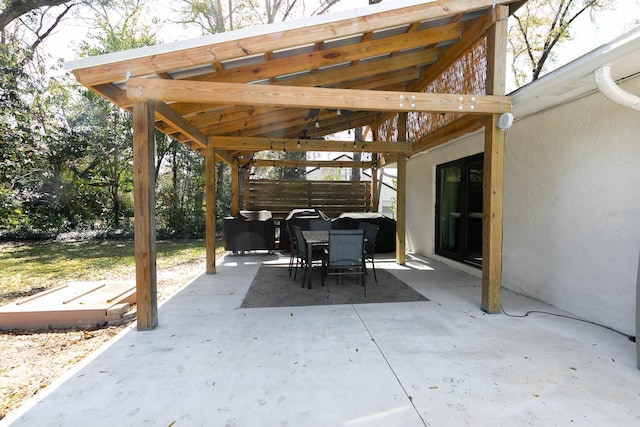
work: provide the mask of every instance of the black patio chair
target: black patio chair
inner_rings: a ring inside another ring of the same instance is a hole
[[[323,285],[325,280],[325,276],[332,275],[336,275],[336,282],[340,276],[351,275],[360,276],[364,292],[366,298],[366,286],[364,254],[364,230],[329,230],[329,244],[326,250],[325,259],[323,265],[324,272],[323,277]],[[329,288],[327,283],[327,296],[329,293]]]
[[[295,266],[295,271],[297,275],[298,258],[299,260],[298,249],[298,245],[297,240],[295,234],[292,230],[292,225],[287,223],[286,228],[286,232],[287,232],[290,244],[290,256],[288,270],[290,278]]]
[[[379,228],[379,226],[368,222],[359,222],[359,229],[364,230],[365,241],[364,246],[364,255],[366,259],[371,261],[374,277],[375,282],[377,283],[377,278],[375,268],[375,262],[374,258],[375,248],[375,242]]]
[[[314,261],[323,261],[324,256],[322,248],[316,248],[312,249],[310,260],[311,265],[307,265],[307,246],[305,243],[301,227],[296,225],[292,226],[295,235],[297,251],[297,262],[294,277],[294,281],[297,276],[297,265],[300,265],[304,272],[302,283],[302,287],[304,287],[307,273],[307,268],[311,268]]]

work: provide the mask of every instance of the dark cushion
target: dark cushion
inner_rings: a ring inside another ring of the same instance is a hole
[[[242,211],[238,217],[228,217],[224,219],[224,229],[223,236],[225,249],[231,251],[273,250],[275,247],[275,227],[270,211]]]

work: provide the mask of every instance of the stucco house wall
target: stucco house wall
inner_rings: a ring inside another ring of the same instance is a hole
[[[503,286],[546,302],[562,310],[634,335],[636,279],[640,246],[640,112],[614,104],[597,92],[574,101],[517,120],[506,136],[504,171]],[[407,250],[430,256],[434,251],[435,165],[482,151],[483,135],[474,134],[432,152],[412,158],[408,161],[407,218]],[[631,93],[640,94],[640,76],[621,83],[620,87]]]
[[[484,141],[482,132],[466,136],[456,141],[428,152],[419,154],[409,159],[407,163],[407,174],[409,178],[407,184],[406,211],[406,220],[407,228],[406,243],[408,251],[427,256],[433,257],[461,268],[465,268],[464,265],[434,255],[435,245],[435,214],[436,192],[436,166],[451,161],[483,152]],[[468,268],[470,273],[480,276],[480,270],[473,268]]]

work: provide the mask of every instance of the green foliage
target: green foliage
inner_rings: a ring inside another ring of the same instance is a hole
[[[82,200],[77,200],[81,195],[82,185],[76,181],[78,169],[77,161],[83,157],[88,143],[85,135],[72,129],[65,118],[69,100],[62,83],[55,79],[43,79],[37,72],[45,69],[37,56],[31,64],[31,73],[26,73],[19,59],[25,55],[17,44],[0,46],[3,73],[2,120],[0,127],[0,179],[5,195],[11,195],[10,208],[2,210],[1,225],[10,228],[51,228],[74,227],[82,220],[91,216]]]
[[[180,22],[185,23],[192,23],[196,24],[200,27],[203,34],[211,34],[220,33],[234,29],[233,24],[232,12],[226,12],[221,0],[183,0],[183,7],[181,13],[181,18]],[[229,18],[229,24],[227,27],[227,19],[226,14]]]
[[[172,142],[166,157],[165,173],[160,174],[157,183],[157,227],[163,230],[164,235],[176,237],[202,236],[205,228],[204,183],[204,159],[199,154],[176,142]]]
[[[340,168],[325,168],[323,173],[322,180],[329,181],[338,181],[342,179],[341,173],[340,172]]]
[[[133,213],[132,146],[132,116],[92,93],[84,90],[65,77],[52,77],[52,69],[60,66],[40,56],[37,47],[71,9],[80,3],[90,11],[88,26],[93,29],[79,46],[80,56],[92,56],[155,44],[158,21],[148,19],[155,3],[143,0],[81,0],[53,8],[40,8],[48,2],[35,1],[29,4],[30,10],[0,27],[0,232],[5,236],[50,236],[69,230],[130,230]],[[202,236],[204,232],[204,162],[202,156],[156,131],[156,156],[157,224],[165,236]],[[191,23],[199,19],[204,33],[217,32],[323,12],[336,1],[322,1],[313,13],[305,13],[305,1],[271,1],[263,4],[253,0],[226,2],[219,0],[189,0],[184,3],[191,8]],[[220,229],[224,216],[230,214],[230,166],[219,162],[216,166],[217,215]],[[265,176],[274,179],[304,179],[306,170],[293,168],[272,168]],[[270,158],[303,159],[306,153],[287,153],[273,152]],[[0,3],[0,18],[7,16],[8,2]]]
[[[12,189],[7,187],[4,183],[0,187],[0,229],[16,229],[25,228],[28,224],[28,218],[22,209],[22,206],[18,198]]]
[[[252,167],[256,178],[278,180],[302,180],[306,178],[306,168],[289,167]],[[284,151],[268,150],[260,152],[256,156],[256,158],[271,160],[306,160],[306,152],[294,151]]]
[[[63,78],[52,78],[47,75],[48,66],[40,56],[33,56],[30,61],[24,61],[30,54],[15,39],[12,43],[0,45],[3,90],[0,99],[2,110],[0,157],[0,183],[3,187],[0,227],[7,230],[66,230],[103,224],[118,228],[121,220],[132,216],[131,118],[129,114],[87,92],[72,92],[74,85]],[[94,35],[102,45],[92,46],[85,42],[82,49],[92,54],[140,46],[154,42],[144,26],[136,28],[137,18],[134,13],[140,13],[139,2],[121,1],[123,5],[134,5],[132,16],[125,15],[121,26],[101,20],[103,32]]]
[[[97,2],[92,7],[94,13],[93,24],[99,31],[90,34],[89,39],[80,44],[79,51],[81,56],[93,56],[154,45],[158,42],[156,38],[154,29],[148,24],[143,22],[148,11],[143,0],[112,0],[108,2]]]
[[[30,160],[29,152],[23,143],[30,133],[29,118],[26,102],[23,98],[23,94],[28,84],[28,76],[24,71],[19,61],[19,51],[15,45],[0,45],[0,80],[1,84],[0,97],[0,182],[11,187],[13,176],[19,176],[19,170],[25,166]]]
[[[231,215],[231,166],[225,163],[219,162],[216,166],[217,179],[216,182],[216,229],[221,230],[223,226],[224,217]]]

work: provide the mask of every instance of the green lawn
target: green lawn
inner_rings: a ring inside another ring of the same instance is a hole
[[[105,242],[69,242],[19,243],[0,243],[0,304],[4,303],[74,280],[78,281],[108,279],[123,277],[132,277],[135,273],[135,266],[133,241],[109,241]],[[157,265],[159,269],[187,264],[205,257],[205,245],[203,240],[177,240],[173,241],[158,241],[156,245],[157,255]],[[224,251],[221,242],[217,242],[216,249],[218,256]]]

